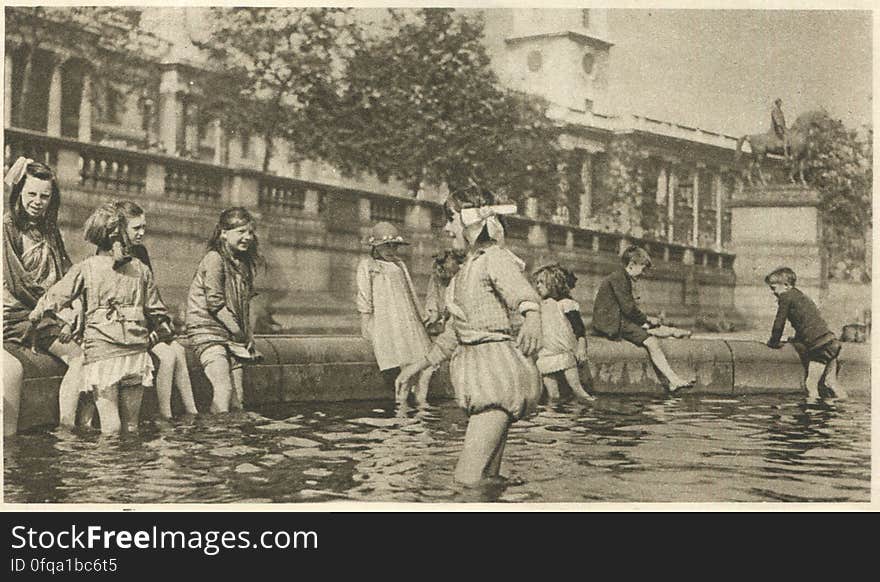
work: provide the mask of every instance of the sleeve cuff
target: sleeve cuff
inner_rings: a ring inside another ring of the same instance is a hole
[[[525,315],[527,312],[534,311],[540,311],[540,305],[533,301],[527,300],[521,302],[518,307],[518,311],[521,315]]]

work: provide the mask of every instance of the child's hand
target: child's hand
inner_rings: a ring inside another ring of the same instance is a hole
[[[68,343],[72,340],[73,336],[72,329],[70,324],[64,324],[61,329],[57,338],[59,342],[64,344]]]
[[[531,356],[539,350],[542,342],[541,319],[540,312],[536,311],[528,311],[525,315],[524,321],[520,329],[519,335],[517,339],[517,345],[524,355]]]
[[[577,348],[575,354],[576,361],[580,364],[584,363],[587,359],[587,349],[586,342],[583,338],[579,338]]]
[[[662,325],[662,321],[659,317],[649,316],[647,318],[647,323],[652,327],[657,327],[661,325]]]
[[[408,393],[412,378],[422,370],[418,363],[412,363],[403,367],[395,381],[395,392],[398,399],[399,399],[401,394],[406,394]]]

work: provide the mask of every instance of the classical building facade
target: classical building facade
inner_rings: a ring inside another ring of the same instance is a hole
[[[442,223],[442,190],[424,189],[414,198],[403,185],[366,176],[348,178],[323,163],[294,161],[289,144],[278,144],[267,173],[262,173],[263,144],[254,136],[228,134],[218,122],[201,116],[195,79],[200,72],[197,55],[188,41],[198,17],[191,9],[149,9],[144,21],[158,27],[168,42],[155,55],[161,74],[157,96],[96,88],[90,67],[63,47],[45,46],[35,56],[26,104],[18,98],[24,73],[20,50],[7,40],[4,104],[6,166],[21,154],[44,158],[57,168],[64,187],[66,208],[62,221],[75,254],[89,252],[75,231],[95,203],[108,197],[135,197],[150,211],[156,247],[170,258],[157,268],[167,296],[180,303],[218,208],[233,204],[249,206],[262,216],[267,253],[275,274],[263,283],[282,320],[296,321],[298,330],[350,329],[354,264],[362,249],[358,239],[374,220],[391,220],[410,232],[417,285],[423,286],[430,271],[430,255],[443,244],[430,231]],[[580,272],[578,298],[589,306],[593,284],[615,263],[617,254],[628,241],[641,240],[659,260],[655,275],[646,284],[646,302],[660,312],[687,314],[732,310],[733,257],[725,248],[730,236],[730,214],[727,203],[736,186],[733,137],[635,115],[615,116],[604,114],[612,47],[604,10],[580,10],[484,9],[486,45],[500,82],[513,89],[542,96],[552,105],[549,114],[565,129],[560,141],[570,155],[560,168],[557,210],[551,221],[537,215],[531,204],[513,224],[510,243],[531,261],[566,260]],[[610,232],[601,213],[615,193],[607,189],[609,167],[620,162],[614,146],[624,142],[638,165],[638,215],[628,232]],[[333,324],[327,313],[340,315]]]

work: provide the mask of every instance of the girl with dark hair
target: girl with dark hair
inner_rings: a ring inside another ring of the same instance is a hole
[[[126,232],[126,219],[118,204],[111,202],[98,207],[85,222],[85,239],[97,247],[96,254],[73,266],[66,275],[42,296],[29,316],[31,323],[39,322],[45,315],[56,313],[79,299],[82,309],[75,335],[81,336],[84,353],[83,384],[94,395],[103,433],[136,430],[144,387],[153,384],[153,364],[148,354],[149,340],[148,320],[157,321],[168,318],[167,309],[161,300],[150,269],[130,254],[130,245]]]
[[[29,344],[35,351],[50,353],[68,365],[59,392],[60,420],[62,425],[72,427],[75,423],[76,411],[81,385],[82,350],[72,340],[72,325],[63,319],[50,317],[30,324],[28,315],[47,290],[72,267],[56,222],[60,204],[60,193],[54,172],[45,164],[20,157],[9,169],[4,181],[12,188],[3,223],[3,340],[8,352],[4,354],[4,382],[7,404],[4,410],[4,434],[13,434],[17,428],[18,395],[21,381],[14,373],[22,367],[12,362],[15,351]]]
[[[424,360],[404,366],[397,380],[398,386],[406,385],[415,374],[450,357],[450,376],[458,402],[466,411],[469,417],[463,450],[455,471],[455,481],[470,485],[499,480],[499,469],[510,424],[532,412],[541,394],[540,376],[530,357],[539,349],[541,340],[540,299],[523,274],[524,263],[503,246],[504,227],[499,216],[517,212],[514,205],[495,205],[492,193],[472,188],[452,195],[446,201],[447,223],[443,230],[453,238],[455,247],[468,250],[465,261],[446,289],[446,305],[451,317]],[[525,320],[516,338],[513,334],[509,310],[518,310]]]
[[[258,359],[259,355],[255,348],[250,319],[250,301],[255,294],[253,290],[256,267],[264,262],[259,252],[254,219],[245,208],[235,207],[223,211],[208,245],[208,251],[200,263],[189,290],[186,318],[187,334],[213,387],[212,413],[223,412],[242,408],[243,386],[243,361]]]
[[[559,384],[561,380],[567,383],[576,399],[583,402],[591,401],[595,398],[583,389],[579,374],[579,365],[586,365],[587,349],[585,328],[578,303],[571,298],[571,292],[577,279],[574,273],[558,264],[550,264],[539,269],[533,274],[536,290],[542,299],[541,306],[543,346],[539,352],[536,364],[542,376],[549,399],[559,399]]]

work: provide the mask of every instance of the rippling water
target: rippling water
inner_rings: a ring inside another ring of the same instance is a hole
[[[336,501],[341,500],[417,502],[470,501],[533,502],[778,501],[870,501],[870,405],[866,399],[809,406],[790,397],[750,397],[726,399],[693,397],[661,400],[602,397],[586,408],[571,403],[542,408],[536,417],[512,425],[501,473],[525,481],[519,486],[465,491],[452,484],[452,471],[460,451],[467,419],[450,401],[419,409],[378,402],[302,404],[294,403],[265,410],[196,419],[161,428],[146,424],[138,435],[105,438],[97,434],[32,433],[5,440],[5,498],[6,502],[219,503]]]

